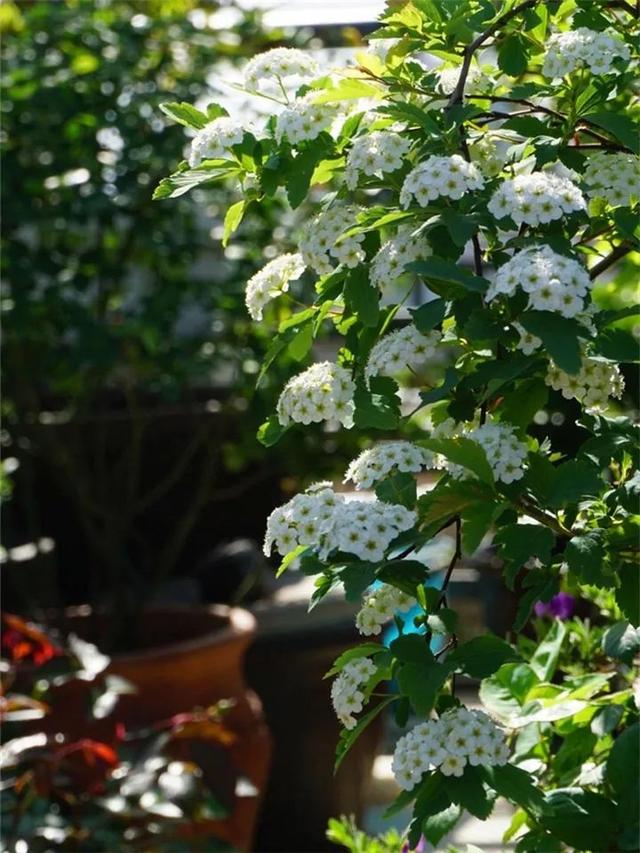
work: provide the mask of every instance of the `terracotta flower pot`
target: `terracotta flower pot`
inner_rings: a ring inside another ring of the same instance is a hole
[[[205,827],[240,850],[250,850],[262,794],[266,784],[271,752],[271,739],[264,721],[260,700],[247,686],[243,672],[245,654],[255,635],[255,618],[246,610],[221,606],[152,609],[143,613],[140,635],[144,638],[144,648],[113,656],[106,672],[123,678],[135,685],[136,693],[121,696],[114,717],[128,728],[136,729],[155,724],[198,706],[208,707],[221,700],[231,700],[234,704],[222,721],[236,736],[236,740],[225,749],[236,775],[251,782],[251,786],[241,784],[231,791],[232,811],[228,818]],[[64,686],[56,704],[63,712],[48,720],[48,729],[87,733],[86,705],[70,694],[79,687],[77,681]],[[57,627],[97,643],[108,626],[105,615],[92,615],[89,607],[68,609]],[[224,775],[224,765],[212,770]]]

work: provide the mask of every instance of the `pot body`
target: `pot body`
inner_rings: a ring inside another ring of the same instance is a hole
[[[120,696],[116,712],[117,719],[131,730],[143,728],[199,707],[205,708],[225,699],[233,703],[222,722],[236,736],[234,742],[225,748],[225,758],[218,757],[214,773],[225,776],[225,761],[230,762],[233,775],[251,783],[235,785],[229,793],[230,816],[221,821],[210,822],[204,829],[226,840],[238,850],[251,849],[262,794],[266,785],[271,753],[271,740],[263,715],[260,700],[248,687],[244,677],[244,658],[255,633],[255,618],[243,609],[216,605],[207,607],[151,609],[142,613],[140,634],[144,639],[144,647],[129,653],[113,656],[106,672],[125,679],[134,685],[137,692]],[[108,628],[106,617],[100,614],[93,617],[88,607],[68,609],[58,626],[99,644],[100,635]],[[84,703],[72,695],[59,696],[56,705],[64,711],[47,723],[63,731],[87,735],[87,722]],[[78,681],[62,686],[70,693],[78,688]],[[192,757],[198,758],[197,743]]]

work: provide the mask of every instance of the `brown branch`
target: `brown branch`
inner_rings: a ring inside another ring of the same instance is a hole
[[[447,598],[447,589],[453,572],[459,559],[462,555],[461,536],[461,521],[460,516],[455,516],[455,550],[448,567],[445,576],[441,589],[441,594],[436,606],[436,610],[442,606],[446,606]]]
[[[455,88],[450,97],[447,106],[447,110],[462,101],[466,82],[472,60],[475,53],[494,33],[500,29],[513,18],[527,9],[532,7],[536,4],[537,0],[523,0],[525,1],[516,6],[508,12],[498,18],[482,33],[468,45],[464,48],[463,61],[459,78]]]
[[[590,279],[593,280],[603,272],[633,250],[633,246],[629,243],[624,242],[614,248],[612,252],[592,267],[589,272]]]

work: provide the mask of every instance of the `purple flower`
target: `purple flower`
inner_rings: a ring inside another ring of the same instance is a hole
[[[540,601],[536,602],[534,609],[535,615],[539,617],[554,617],[563,620],[567,620],[573,615],[575,608],[575,597],[568,593],[561,592],[551,598],[549,602],[545,603]]]
[[[421,836],[419,841],[416,847],[412,850],[409,846],[408,842],[404,843],[402,848],[401,853],[425,853],[426,849],[426,840],[424,836]]]

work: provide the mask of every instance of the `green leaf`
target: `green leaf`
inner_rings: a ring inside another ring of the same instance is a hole
[[[309,190],[312,177],[318,163],[323,157],[324,149],[317,146],[313,146],[303,151],[299,152],[295,158],[287,165],[285,186],[288,200],[293,209],[297,208],[305,199]]]
[[[349,662],[373,655],[383,653],[385,649],[380,643],[369,642],[364,643],[352,648],[348,649],[336,658],[332,666],[325,675],[324,678],[330,677],[340,672]]]
[[[396,697],[391,696],[384,699],[363,717],[359,720],[357,724],[353,729],[342,731],[336,749],[336,754],[334,766],[334,775],[344,760],[352,746],[364,730]]]
[[[492,675],[505,663],[509,661],[518,661],[521,657],[507,642],[493,635],[489,634],[477,637],[459,646],[448,656],[446,661],[447,665],[460,671],[473,678],[486,678]]]
[[[438,525],[444,521],[457,515],[469,507],[474,506],[480,501],[492,500],[495,496],[487,486],[478,481],[449,481],[438,485],[418,499],[418,505],[422,526]]]
[[[397,385],[386,377],[372,377],[370,391],[363,384],[358,382],[354,396],[355,409],[354,414],[354,425],[361,429],[373,428],[385,430],[397,428],[400,413],[399,406],[399,400],[395,393]]]
[[[288,428],[281,425],[276,415],[272,415],[258,428],[257,437],[260,443],[266,447],[270,447],[277,443]]]
[[[473,555],[491,528],[494,521],[502,512],[507,505],[505,502],[491,502],[479,503],[465,508],[462,513],[462,540],[463,552],[468,555]]]
[[[484,767],[482,771],[487,784],[500,795],[509,801],[520,806],[538,819],[547,809],[543,793],[531,782],[531,775],[520,768],[508,764],[503,766]]]
[[[602,648],[604,653],[609,657],[617,658],[625,663],[630,664],[640,649],[640,629],[634,627],[626,622],[620,621],[611,626],[605,633],[602,640]]]
[[[505,39],[500,47],[498,54],[498,67],[504,72],[510,76],[515,77],[521,76],[527,69],[529,56],[528,53],[528,44],[525,39],[516,33],[510,35]]]
[[[614,731],[617,727],[624,713],[624,708],[620,705],[605,705],[598,710],[592,719],[590,725],[590,729],[597,737],[601,737]]]
[[[313,103],[320,104],[332,103],[363,98],[380,98],[380,90],[378,86],[355,77],[345,77],[339,81],[336,85],[319,92],[317,96],[313,98]]]
[[[460,247],[464,247],[478,230],[478,224],[469,216],[463,215],[451,209],[447,209],[440,215],[454,243]]]
[[[479,445],[470,439],[462,437],[448,439],[425,439],[420,442],[422,446],[444,456],[450,461],[467,469],[484,482],[492,485],[494,481],[491,467],[488,462],[485,453]]]
[[[296,559],[308,550],[308,546],[302,545],[299,545],[284,556],[276,572],[276,577],[279,578]]]
[[[601,530],[594,530],[582,535],[576,536],[571,539],[565,548],[564,557],[569,567],[582,584],[590,584],[601,587],[608,587],[613,585],[613,579],[605,576],[603,572],[603,567],[605,560],[605,549]]]
[[[576,320],[564,317],[551,311],[526,311],[518,318],[526,330],[540,338],[557,366],[569,374],[576,374],[581,369],[581,354],[579,340],[579,334],[583,332],[582,328]]]
[[[640,723],[636,722],[619,735],[616,739],[611,750],[606,766],[606,778],[616,793],[622,805],[637,811],[640,800],[640,777],[638,773],[638,756],[640,756]]]
[[[588,496],[597,497],[603,489],[604,485],[599,468],[586,461],[580,460],[573,460],[559,466],[555,469],[554,478],[550,488],[548,497],[550,505],[558,508],[584,499]]]
[[[505,421],[523,429],[526,429],[537,412],[544,409],[549,395],[549,389],[545,382],[539,378],[521,380],[515,389],[506,393],[497,410],[497,414],[501,421]]]
[[[428,283],[436,284],[440,282],[455,285],[472,292],[485,293],[489,283],[486,279],[471,274],[467,269],[452,262],[437,258],[431,257],[421,261],[417,261],[407,265],[408,269],[424,277]]]
[[[539,818],[543,826],[563,842],[572,846],[578,850],[603,851],[612,851],[612,839],[617,827],[616,809],[613,803],[603,795],[579,788],[566,788],[549,791],[546,795],[547,812]]]
[[[534,524],[523,524],[513,523],[500,528],[493,541],[500,546],[500,556],[508,565],[509,569],[506,574],[508,587],[513,589],[513,582],[518,570],[532,557],[536,557],[543,563],[548,562],[555,542],[554,534],[549,528]]]
[[[179,124],[198,130],[206,126],[212,119],[202,112],[186,102],[168,102],[160,104],[160,110],[166,115]],[[227,114],[224,110],[222,114]]]
[[[488,795],[484,787],[482,773],[478,767],[467,765],[464,770],[463,775],[459,777],[451,776],[445,778],[444,787],[453,802],[458,804],[480,820],[485,820],[491,812],[493,807],[493,801]]]
[[[194,188],[203,184],[212,183],[227,177],[237,176],[242,172],[236,165],[229,162],[230,161],[214,161],[219,164],[214,167],[179,171],[168,177],[162,179],[154,191],[152,198],[156,200],[180,197]]]
[[[314,335],[313,334],[313,325],[307,321],[296,333],[288,345],[287,350],[288,354],[296,361],[302,361],[308,354],[313,344]]]
[[[529,661],[530,666],[541,681],[550,682],[555,672],[561,649],[563,643],[566,635],[566,628],[563,622],[555,619],[544,638]]]
[[[440,608],[437,612],[430,614],[427,618],[427,624],[431,633],[445,635],[454,633],[456,629],[458,620],[458,614],[453,610],[446,608]]]
[[[423,665],[430,665],[434,663],[434,657],[429,647],[429,641],[426,635],[412,633],[401,635],[392,641],[389,647],[393,655],[402,663],[413,663]]]
[[[622,562],[618,569],[618,575],[620,582],[620,586],[616,589],[615,596],[618,605],[630,623],[636,626],[640,624],[640,569],[636,563],[628,562]]]
[[[431,662],[426,664],[414,663],[405,663],[398,669],[397,678],[400,689],[409,699],[417,714],[425,716],[431,711],[435,704],[437,694],[453,670],[447,665]]]
[[[532,687],[538,683],[538,678],[528,664],[521,664],[507,663],[500,667],[498,671],[489,678],[483,680],[480,689],[480,697],[483,705],[503,722],[508,722],[510,718],[516,716],[520,713],[520,709]]]
[[[640,154],[640,135],[636,122],[628,116],[619,113],[607,112],[595,112],[585,115],[583,118],[608,132],[616,139],[636,154]]]
[[[345,280],[344,297],[347,308],[358,316],[359,321],[366,327],[374,328],[378,325],[379,313],[379,300],[380,294],[378,290],[370,284],[366,266],[360,266],[349,271]]]
[[[415,477],[412,474],[404,472],[399,472],[387,478],[377,485],[375,491],[377,497],[382,501],[392,504],[399,504],[409,509],[415,508],[417,497],[417,486]]]
[[[414,324],[421,333],[425,334],[435,328],[445,318],[447,307],[446,301],[440,298],[437,298],[425,303],[416,309],[410,309],[412,314]]]
[[[546,122],[541,119],[530,115],[526,115],[510,119],[503,123],[502,128],[515,131],[524,138],[550,135],[550,130]]]
[[[383,582],[391,585],[412,596],[416,596],[417,588],[422,586],[427,579],[428,573],[428,568],[423,564],[415,560],[402,559],[386,561],[381,568],[377,570],[376,577]]]
[[[244,199],[233,204],[227,211],[224,220],[224,231],[222,241],[223,247],[226,247],[232,234],[238,229],[249,203]]]
[[[373,582],[375,578],[375,564],[362,561],[349,563],[337,570],[337,574],[344,587],[346,601],[354,603],[360,603],[364,592]]]
[[[595,352],[604,357],[615,361],[632,363],[637,362],[640,358],[640,351],[638,339],[634,335],[631,330],[624,329],[619,327],[609,328],[602,331],[595,342]]]
[[[428,391],[420,391],[420,397],[423,404],[428,405],[447,398],[450,392],[455,386],[460,376],[459,372],[455,368],[447,367],[445,373],[444,381],[438,386]]]
[[[450,805],[449,807],[433,815],[426,817],[422,824],[422,833],[425,837],[434,847],[439,844],[443,837],[447,835],[452,831],[459,819],[461,814],[460,808],[456,805]]]

